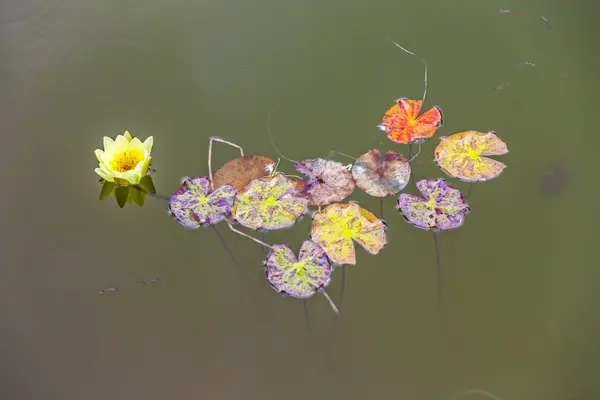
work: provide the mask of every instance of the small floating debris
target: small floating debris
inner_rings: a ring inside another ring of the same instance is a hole
[[[548,20],[545,16],[540,16],[540,18],[544,24],[545,24],[548,29],[552,28],[551,27]]]
[[[534,63],[533,63],[526,61],[521,61],[517,62],[517,67],[521,68],[530,67],[534,67],[538,66]]]
[[[143,284],[153,284],[158,282],[162,279],[160,277],[156,277],[158,278],[155,278],[149,281],[143,280],[140,282]]]
[[[499,13],[505,15],[517,15],[517,11],[510,10],[506,9],[498,9]]]
[[[113,287],[109,288],[100,290],[99,294],[103,294],[107,292],[117,292],[118,290],[118,288],[116,287]]]
[[[508,81],[503,83],[502,83],[496,86],[495,85],[494,91],[497,92],[498,92],[504,89],[509,85],[512,84]]]

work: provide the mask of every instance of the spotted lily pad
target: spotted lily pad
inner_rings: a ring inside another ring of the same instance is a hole
[[[417,182],[416,185],[423,198],[408,194],[400,194],[398,201],[398,206],[405,219],[414,226],[422,229],[433,230],[447,230],[457,228],[463,224],[465,216],[469,213],[469,208],[460,191],[447,184],[443,179],[434,180],[428,179],[424,179]]]
[[[388,138],[396,143],[409,144],[422,142],[432,137],[436,132],[442,123],[442,113],[440,107],[434,107],[426,111],[419,116],[422,105],[422,100],[400,99],[391,108],[386,111],[379,126],[380,129],[386,132]]]
[[[254,229],[278,230],[292,226],[300,216],[308,210],[307,198],[298,196],[295,184],[282,174],[278,173],[271,176],[256,179],[251,182],[237,195],[232,212],[233,217],[243,226]]]
[[[496,160],[484,156],[505,155],[508,151],[506,144],[493,132],[484,133],[472,130],[455,134],[442,138],[434,153],[436,162],[444,172],[451,176],[467,182],[487,181],[496,177],[503,171],[506,165]]]
[[[210,193],[210,183],[209,178],[205,176],[194,178],[185,178],[182,183],[181,187],[174,193],[170,199],[169,204],[170,211],[181,225],[191,228],[197,228],[203,225],[208,225],[215,224],[223,220],[232,209],[236,193],[235,189],[229,185],[223,185],[216,190]]]
[[[314,215],[311,233],[311,240],[318,244],[324,249],[331,261],[338,264],[356,264],[356,256],[353,241],[355,241],[371,254],[378,254],[386,242],[385,224],[370,212],[355,203],[342,204],[338,203],[328,206]]]
[[[359,157],[352,167],[352,175],[357,185],[368,194],[375,197],[384,197],[396,194],[402,190],[408,184],[411,173],[410,163],[400,154],[393,152],[387,152],[382,159],[379,149],[373,149]]]
[[[351,195],[355,187],[355,183],[351,175],[347,166],[335,161],[319,158],[301,161],[293,166],[296,170],[307,177],[305,184],[305,190],[308,197],[309,206],[320,206],[342,201],[346,198]]]
[[[242,191],[249,183],[255,179],[270,175],[273,171],[276,163],[269,157],[254,155],[252,156],[244,156],[232,159],[227,162],[216,171],[213,175],[213,181],[215,189],[227,184],[232,185],[237,192]]]
[[[267,257],[266,262],[266,275],[267,279],[271,285],[277,292],[297,298],[304,299],[311,297],[316,291],[327,286],[330,282],[332,269],[330,263],[324,250],[314,242],[307,240],[303,244],[300,250],[298,260],[291,249],[285,245],[274,245]]]

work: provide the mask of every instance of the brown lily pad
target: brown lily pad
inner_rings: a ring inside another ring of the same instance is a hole
[[[388,152],[382,157],[379,149],[373,149],[368,152],[360,156],[352,167],[352,173],[357,185],[368,194],[375,197],[384,197],[393,195],[399,192],[408,184],[411,173],[411,168],[409,162],[400,154],[393,152]]]
[[[238,192],[242,191],[250,182],[256,179],[267,176],[271,174],[276,163],[268,157],[256,155],[235,158],[227,162],[216,171],[213,175],[214,190],[224,185],[231,185]]]
[[[293,166],[296,170],[307,177],[305,180],[305,190],[308,200],[310,206],[322,206],[342,201],[351,195],[355,188],[355,183],[347,167],[340,163],[335,161],[319,158],[314,159],[303,160]]]

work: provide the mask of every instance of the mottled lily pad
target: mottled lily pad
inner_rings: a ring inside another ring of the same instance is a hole
[[[311,240],[318,244],[324,249],[331,261],[338,264],[356,264],[356,256],[353,241],[355,241],[371,254],[377,254],[386,244],[385,224],[369,211],[354,203],[343,204],[337,203],[328,206],[314,215],[311,233]]]
[[[423,197],[422,198],[408,194],[400,194],[398,200],[398,206],[405,219],[411,224],[418,228],[430,230],[447,230],[457,228],[463,224],[465,216],[469,213],[469,208],[460,191],[447,184],[443,179],[434,180],[428,179],[424,179],[417,182],[416,185]]]
[[[355,188],[355,183],[347,166],[335,161],[319,158],[301,161],[293,166],[296,170],[307,177],[305,184],[305,190],[308,197],[309,206],[319,206],[326,205],[342,201],[346,198],[351,195]]]
[[[233,186],[237,193],[241,191],[253,180],[270,175],[273,171],[276,163],[269,157],[254,155],[252,156],[244,156],[232,159],[227,162],[216,171],[213,175],[213,181],[215,189],[227,184]]]
[[[203,225],[208,225],[215,224],[225,219],[227,215],[231,212],[236,194],[235,189],[229,185],[223,185],[210,194],[210,183],[209,178],[205,176],[194,178],[185,178],[182,183],[181,187],[174,193],[170,199],[169,204],[170,211],[181,225],[191,228],[197,228]]]
[[[292,296],[296,298],[303,299],[311,297],[316,291],[327,286],[330,282],[332,269],[326,254],[324,250],[314,242],[307,240],[303,244],[300,250],[298,260],[291,249],[285,245],[274,245],[267,257],[266,262],[266,276],[273,289],[282,294]]]
[[[410,163],[401,155],[394,152],[387,152],[382,159],[379,149],[373,149],[359,157],[352,168],[352,175],[357,185],[368,194],[375,197],[384,197],[393,195],[401,191],[408,184],[411,173]]]
[[[493,132],[484,133],[472,130],[455,134],[442,138],[434,153],[436,162],[443,171],[449,175],[467,182],[487,181],[496,177],[503,171],[506,165],[496,160],[484,156],[505,155],[508,151],[506,144]]]
[[[440,107],[434,107],[428,110],[419,116],[422,105],[422,100],[400,99],[391,108],[386,111],[379,126],[380,129],[386,132],[388,138],[396,143],[409,144],[422,142],[432,137],[436,132],[442,123],[442,113]]]
[[[292,226],[300,216],[308,210],[307,198],[298,196],[295,184],[279,172],[271,176],[256,179],[249,183],[237,196],[233,207],[232,214],[236,220],[243,226],[254,229],[278,230]]]

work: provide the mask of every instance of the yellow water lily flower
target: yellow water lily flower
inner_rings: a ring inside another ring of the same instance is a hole
[[[153,144],[153,136],[148,137],[143,143],[137,137],[133,139],[129,132],[125,131],[123,135],[118,135],[114,141],[108,137],[104,137],[104,150],[99,149],[95,150],[95,154],[99,162],[99,168],[94,169],[96,173],[105,180],[109,182],[113,182],[120,186],[129,186],[139,184],[142,177],[146,175],[151,161],[151,151]]]

